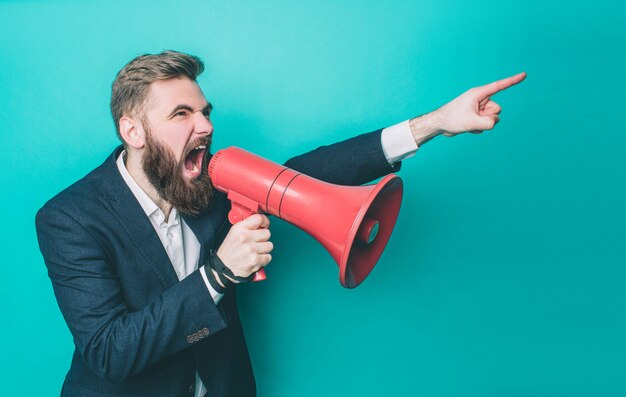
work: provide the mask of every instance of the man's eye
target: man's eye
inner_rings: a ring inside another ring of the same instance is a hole
[[[188,113],[184,111],[180,111],[174,114],[176,115],[173,116],[184,116]]]
[[[210,116],[211,112],[210,111],[206,111],[204,112],[203,113],[204,117],[210,120]]]

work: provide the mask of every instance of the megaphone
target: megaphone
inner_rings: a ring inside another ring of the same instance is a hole
[[[234,224],[255,213],[271,214],[287,221],[307,232],[322,244],[339,266],[340,284],[347,288],[355,288],[367,277],[381,256],[394,228],[401,204],[403,187],[401,178],[393,174],[388,175],[374,185],[360,186],[344,186],[327,183],[308,176],[236,147],[229,147],[214,154],[208,165],[208,173],[214,187],[225,194],[231,202],[231,209],[228,215],[229,221]],[[266,279],[265,273],[262,268],[255,276],[255,281]]]

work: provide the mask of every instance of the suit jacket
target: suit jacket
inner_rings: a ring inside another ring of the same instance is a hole
[[[212,396],[255,396],[256,390],[250,359],[237,309],[235,289],[228,291],[216,306],[198,270],[179,282],[165,250],[146,215],[119,173],[115,162],[122,149],[118,147],[103,164],[46,203],[36,216],[38,240],[58,304],[73,337],[75,348],[71,364],[61,392],[62,396],[191,396],[194,392],[196,370]],[[390,167],[381,149],[380,130],[328,146],[324,146],[288,161],[286,166],[328,182],[347,185],[361,184],[398,169],[400,164]],[[199,216],[184,218],[201,243],[199,267],[206,262],[210,249],[219,247],[229,228],[227,213],[231,205],[222,193],[216,192],[211,207]]]

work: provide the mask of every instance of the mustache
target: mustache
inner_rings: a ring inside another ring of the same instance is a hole
[[[208,135],[210,136],[206,136],[198,138],[187,145],[186,151],[185,151],[187,155],[196,147],[200,145],[205,145],[207,149],[207,152],[209,152],[212,144],[212,136]]]

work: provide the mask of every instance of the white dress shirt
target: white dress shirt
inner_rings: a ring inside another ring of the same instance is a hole
[[[117,160],[117,167],[122,177],[136,198],[149,219],[166,251],[179,280],[183,279],[199,268],[200,244],[196,236],[180,215],[176,208],[173,207],[167,220],[163,212],[140,187],[125,167],[126,152],[124,150]],[[382,131],[381,140],[383,151],[388,161],[392,164],[414,155],[418,148],[413,138],[408,120],[387,128]],[[224,294],[218,294],[208,281],[204,267],[200,267],[200,271],[206,285],[216,305]],[[207,390],[196,372],[196,380],[195,397],[203,397]]]

